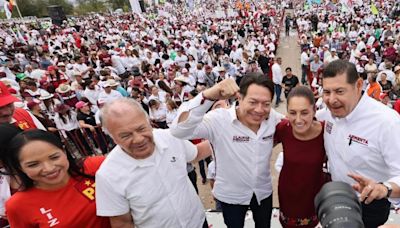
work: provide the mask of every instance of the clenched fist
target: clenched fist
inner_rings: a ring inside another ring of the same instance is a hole
[[[225,79],[212,87],[208,89],[203,92],[204,97],[205,97],[211,100],[215,100],[228,99],[232,97],[237,96],[239,92],[239,87],[233,79],[229,78]]]

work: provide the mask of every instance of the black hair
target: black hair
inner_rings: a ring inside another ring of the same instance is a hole
[[[157,84],[159,88],[170,94],[173,94],[173,91],[171,89],[164,81],[160,80],[159,80]]]
[[[23,172],[20,164],[19,157],[21,150],[24,146],[30,142],[35,141],[40,141],[48,143],[64,151],[65,151],[69,164],[68,173],[73,177],[83,177],[93,179],[95,177],[84,173],[83,162],[81,161],[77,161],[73,158],[71,154],[64,150],[64,147],[61,141],[52,133],[45,131],[36,129],[34,130],[24,131],[20,133],[13,137],[9,143],[4,156],[4,165],[7,171],[10,175],[17,176],[20,181],[20,190],[26,190],[34,186],[34,181],[30,178]]]
[[[287,106],[289,105],[291,98],[296,97],[302,97],[309,101],[310,104],[314,106],[315,104],[315,98],[314,94],[310,88],[305,86],[297,86],[299,87],[294,87],[289,93],[287,99]]]
[[[155,99],[151,99],[148,103],[149,107],[151,108],[158,103],[161,103]]]
[[[333,61],[326,66],[323,71],[322,78],[332,78],[342,74],[346,74],[347,79],[347,83],[351,84],[355,84],[359,78],[359,77],[358,73],[354,64],[344,60],[337,60]]]
[[[22,132],[22,130],[14,125],[12,124],[7,123],[3,123],[1,124],[0,125],[0,145],[2,145],[0,148],[0,159],[3,163],[4,164],[5,163],[6,153],[6,145],[10,142],[13,137],[21,132]],[[0,172],[0,174],[5,174],[2,172]]]
[[[244,97],[247,95],[248,87],[253,84],[259,85],[266,88],[270,91],[271,95],[271,100],[273,99],[274,95],[274,84],[269,78],[265,76],[260,73],[249,73],[244,76],[243,77],[241,81],[239,86],[240,90],[240,94]]]
[[[291,67],[287,67],[285,70],[285,71],[289,70],[292,71],[292,68]]]

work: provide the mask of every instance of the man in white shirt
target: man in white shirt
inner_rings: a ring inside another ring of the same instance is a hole
[[[340,58],[337,56],[336,49],[334,48],[332,48],[330,53],[331,54],[327,56],[324,60],[324,64],[326,65],[333,61],[337,60]]]
[[[82,76],[83,79],[85,79],[89,78],[89,71],[93,69],[92,67],[88,67],[84,62],[84,57],[79,57],[78,55],[75,60],[76,62],[73,67],[73,69],[75,72],[79,72]]]
[[[276,102],[275,107],[278,107],[281,100],[280,96],[281,96],[282,87],[281,87],[283,76],[282,70],[281,68],[282,60],[280,57],[276,57],[272,66],[272,79],[274,84],[274,88],[276,97]]]
[[[112,85],[108,82],[110,81],[106,81],[103,86],[104,90],[100,92],[98,98],[103,100],[107,103],[123,97],[121,93],[113,89],[112,90]]]
[[[240,89],[232,78],[228,78],[201,93],[180,109],[177,117],[170,129],[172,134],[176,137],[184,139],[204,138],[209,140],[213,146],[217,170],[213,194],[215,198],[222,202],[222,207],[225,224],[231,228],[243,228],[245,216],[248,208],[252,209],[255,227],[270,227],[270,223],[272,207],[272,189],[270,169],[270,159],[273,143],[273,136],[276,124],[280,121],[280,115],[271,109],[274,92],[274,86],[271,80],[261,74],[249,73],[243,77]],[[235,95],[239,97],[239,105],[226,109],[217,109],[206,113],[212,106],[216,100],[231,98]]]
[[[343,60],[335,60],[324,69],[323,76],[323,99],[328,109],[323,109],[317,113],[317,119],[325,121],[324,140],[333,181],[342,181],[350,184],[359,194],[362,207],[363,222],[366,228],[378,227],[386,222],[389,216],[390,204],[388,197],[393,202],[398,203],[400,199],[400,158],[399,154],[400,148],[400,117],[395,111],[388,108],[366,95],[362,95],[363,80],[359,78],[355,65]]]
[[[211,154],[211,149],[208,142],[196,146],[188,141],[180,140],[172,136],[168,130],[153,130],[148,116],[139,103],[132,99],[122,98],[105,105],[102,109],[102,124],[106,128],[117,145],[109,154],[96,174],[96,199],[97,215],[110,217],[111,227],[136,227],[147,228],[162,227],[185,228],[189,227],[197,228],[208,227],[205,217],[204,209],[187,175],[186,168],[186,163],[197,159],[201,160]]]
[[[307,85],[307,74],[309,62],[308,48],[304,47],[302,51],[300,60],[301,60],[302,73],[301,82],[303,85]]]
[[[98,99],[101,92],[101,88],[94,82],[91,82],[85,89],[83,93],[84,96],[89,100],[91,104],[96,106],[97,104]]]

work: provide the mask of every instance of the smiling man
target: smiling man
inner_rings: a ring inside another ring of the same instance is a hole
[[[243,228],[245,216],[249,206],[252,211],[256,228],[270,227],[270,222],[272,207],[272,187],[270,169],[270,160],[273,144],[273,137],[276,125],[280,121],[281,115],[271,109],[271,105],[274,93],[274,85],[272,81],[260,74],[250,73],[243,77],[239,88],[233,79],[226,79],[201,93],[193,99],[182,109],[171,129],[172,135],[183,139],[204,138],[209,140],[213,146],[217,170],[213,194],[215,198],[222,202],[222,208],[225,225],[230,228]],[[206,113],[217,100],[230,98],[234,96],[238,97],[239,104],[228,109],[217,109]]]
[[[194,160],[198,161],[210,156],[211,150],[208,142],[199,143],[197,147],[188,141],[178,139],[172,136],[168,130],[152,129],[149,117],[140,104],[132,99],[120,98],[107,104],[101,109],[102,125],[106,128],[117,145],[110,153],[96,174],[96,193],[97,215],[110,217],[112,227],[125,228],[158,228],[171,227],[182,228],[191,227],[195,228],[208,227],[205,217],[204,209],[187,175],[186,163]]]
[[[351,184],[355,190],[359,192],[362,209],[363,221],[366,228],[377,227],[385,223],[388,218],[390,207],[389,197],[393,201],[398,201],[400,197],[400,116],[393,110],[386,107],[366,94],[362,95],[362,89],[363,81],[358,75],[355,65],[343,60],[336,60],[327,65],[323,73],[323,99],[328,108],[317,112],[317,119],[325,121],[324,142],[329,161],[329,165],[333,181],[341,181]]]
[[[0,123],[9,123],[14,125],[22,130],[40,129],[47,130],[34,115],[24,109],[15,107],[13,102],[18,102],[19,99],[12,95],[9,91],[7,86],[2,82],[0,82]]]

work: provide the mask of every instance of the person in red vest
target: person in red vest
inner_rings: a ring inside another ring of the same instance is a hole
[[[20,108],[15,108],[14,103],[15,102],[19,101],[19,99],[13,96],[9,91],[8,87],[2,82],[0,82],[0,123],[10,123],[14,125],[22,130],[39,129],[46,130],[44,126],[39,122],[39,120],[30,113],[24,109]]]

